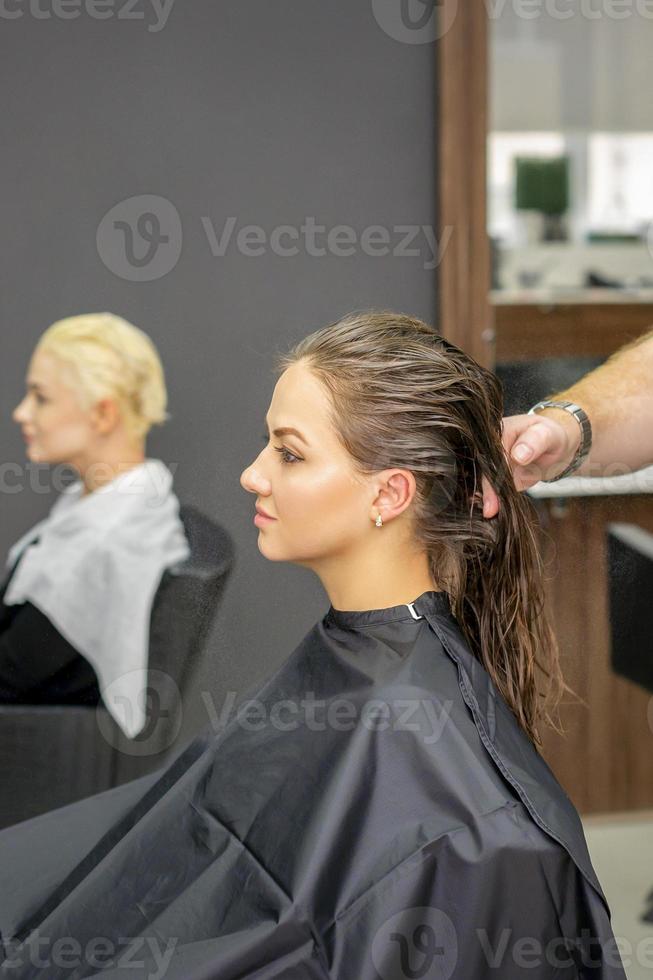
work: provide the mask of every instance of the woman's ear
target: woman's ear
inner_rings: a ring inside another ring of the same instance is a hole
[[[93,426],[100,435],[106,435],[112,432],[120,422],[121,414],[117,404],[115,400],[110,398],[104,398],[96,402],[91,411],[91,417]]]
[[[416,482],[413,474],[409,470],[401,469],[383,471],[376,475],[377,492],[373,503],[371,516],[374,521],[379,513],[384,523],[399,516],[411,504],[416,492]]]

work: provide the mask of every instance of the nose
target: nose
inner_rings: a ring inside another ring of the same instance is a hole
[[[23,424],[28,421],[28,416],[27,399],[25,396],[13,411],[12,416],[13,420],[18,424]]]
[[[247,491],[262,496],[269,496],[271,492],[271,482],[263,475],[259,461],[260,456],[242,472],[240,479],[241,486]]]

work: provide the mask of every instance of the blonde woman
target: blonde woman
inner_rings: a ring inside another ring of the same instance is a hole
[[[174,980],[489,980],[625,980],[605,901],[588,855],[577,813],[535,748],[562,685],[555,643],[542,614],[542,578],[531,512],[511,481],[501,445],[502,397],[498,379],[419,320],[391,312],[355,314],[304,339],[283,361],[266,419],[263,447],[240,477],[252,497],[259,551],[267,560],[295,562],[318,575],[330,602],[328,610],[274,674],[246,698],[218,731],[199,739],[162,772],[0,833],[0,930],[6,941],[7,977],[36,978],[35,956],[50,980],[91,975]],[[492,521],[482,518],[481,476],[486,475],[501,496],[500,512]],[[63,966],[56,952],[65,941],[69,956]]]
[[[150,613],[154,593],[165,568],[189,555],[170,471],[161,461],[145,458],[145,441],[150,427],[166,419],[166,390],[162,366],[154,345],[144,332],[116,315],[104,313],[71,317],[52,324],[39,339],[28,366],[25,396],[12,414],[25,439],[27,456],[33,463],[67,464],[79,478],[60,495],[47,518],[25,533],[9,552],[8,573],[0,608],[0,698],[3,702],[96,704],[101,696],[119,724],[130,737],[144,726],[143,691],[146,679]]]

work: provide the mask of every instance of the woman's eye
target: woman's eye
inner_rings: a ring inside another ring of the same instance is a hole
[[[294,463],[299,462],[302,460],[293,454],[288,450],[284,447],[274,447],[277,452],[281,455],[281,458],[284,463]]]
[[[281,456],[283,463],[291,463],[300,462],[301,458],[292,453],[284,447],[273,447]],[[267,444],[269,440],[267,433],[264,433],[262,437],[262,441]]]

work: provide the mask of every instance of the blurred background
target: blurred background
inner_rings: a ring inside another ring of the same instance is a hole
[[[567,387],[625,343],[648,331],[653,321],[653,112],[649,98],[653,31],[653,12],[647,4],[594,3],[504,4],[500,16],[487,18],[487,227],[491,249],[490,313],[494,367],[506,386],[506,414],[524,411],[537,400]],[[652,975],[653,876],[645,858],[653,846],[652,702],[653,616],[650,609],[653,584],[653,475],[650,468],[630,477],[616,459],[607,479],[565,479],[530,491],[538,510],[550,575],[548,592],[568,681],[586,703],[564,708],[565,735],[547,737],[546,757],[583,814],[592,857],[612,907],[614,932],[620,939],[626,971],[631,980]]]
[[[0,299],[4,343],[0,369],[0,428],[4,460],[26,465],[20,430],[9,416],[22,395],[29,356],[44,327],[66,315],[107,309],[145,329],[157,346],[167,373],[171,421],[150,435],[147,454],[163,459],[173,470],[177,495],[227,527],[234,538],[238,561],[222,609],[203,683],[216,692],[247,687],[283,659],[326,607],[320,583],[294,567],[270,564],[258,554],[253,497],[239,487],[240,472],[260,451],[265,416],[275,382],[272,367],[275,353],[353,308],[392,307],[434,320],[438,282],[424,234],[411,244],[414,254],[392,255],[406,235],[394,226],[434,227],[436,210],[435,69],[432,45],[413,47],[387,36],[366,4],[244,0],[234,3],[175,0],[163,25],[154,5],[142,1],[126,17],[124,0],[116,0],[107,19],[96,19],[81,2],[75,19],[62,19],[44,1],[41,18],[20,7],[21,16],[3,23],[1,46],[6,102],[2,116],[3,288]],[[38,477],[31,468],[5,476],[0,535],[0,554],[51,507],[57,493],[45,471]],[[171,237],[158,251],[136,228],[142,214],[155,214],[156,235]],[[388,244],[364,250],[359,237],[372,226],[386,230]],[[287,225],[296,230],[298,243],[286,236],[275,249],[271,233]],[[133,227],[133,239],[112,227],[115,218]],[[337,227],[353,228],[358,243],[347,246],[342,232]]]
[[[621,9],[618,20],[597,4],[586,9],[598,17],[573,16],[573,4],[566,7],[572,17],[544,13],[535,19],[520,17],[519,5],[507,5],[491,26],[490,124],[488,154],[488,228],[498,253],[494,285],[501,290],[538,287],[569,291],[594,286],[641,289],[653,287],[648,235],[653,214],[653,133],[648,90],[650,55],[653,44],[653,17],[640,16],[636,7]]]

